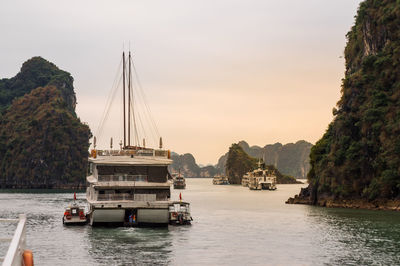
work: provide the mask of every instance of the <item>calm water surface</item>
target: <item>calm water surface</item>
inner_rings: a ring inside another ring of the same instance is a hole
[[[20,213],[26,213],[28,217],[27,234],[28,247],[34,251],[35,265],[133,265],[137,264],[178,265],[341,265],[364,265],[368,264],[389,265],[400,265],[400,213],[392,212],[337,209],[330,209],[308,206],[283,204],[287,198],[299,192],[301,185],[278,185],[278,191],[252,191],[240,186],[213,186],[210,179],[187,179],[187,190],[172,190],[172,199],[178,199],[181,191],[184,200],[191,202],[194,221],[191,226],[160,228],[93,228],[89,226],[75,227],[64,227],[61,220],[64,208],[73,198],[73,194],[0,194],[0,216],[14,218]],[[0,225],[0,238],[8,235],[12,226]],[[4,256],[7,247],[0,242],[0,256]],[[85,194],[78,194],[78,201],[84,204]]]

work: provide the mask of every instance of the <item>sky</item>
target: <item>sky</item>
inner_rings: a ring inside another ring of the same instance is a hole
[[[219,157],[228,151],[230,145],[244,139],[251,145],[263,146],[279,142],[283,144],[304,140],[314,143],[321,137],[332,119],[332,111],[340,97],[341,80],[344,76],[344,64],[343,53],[346,42],[346,34],[353,24],[360,0],[204,0],[200,1],[180,0],[113,0],[60,1],[48,0],[1,0],[0,5],[0,78],[10,78],[17,74],[23,62],[34,56],[42,56],[73,75],[77,102],[76,112],[82,121],[88,123],[94,135],[99,135],[97,148],[108,148],[111,136],[116,144],[122,138],[121,93],[117,94],[113,107],[101,133],[97,130],[120,64],[122,51],[130,48],[143,91],[165,148],[181,154],[192,153],[200,165],[216,164]],[[150,133],[145,136],[147,145],[156,146],[156,138]]]

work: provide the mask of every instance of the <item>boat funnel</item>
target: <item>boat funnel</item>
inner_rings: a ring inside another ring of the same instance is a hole
[[[160,137],[159,149],[160,148],[161,150],[163,145],[162,138],[162,137]]]

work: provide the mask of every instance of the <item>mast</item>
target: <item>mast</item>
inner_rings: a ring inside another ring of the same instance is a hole
[[[130,146],[131,145],[130,140],[131,133],[130,132],[131,124],[130,126],[131,118],[130,112],[131,104],[131,89],[132,91],[131,84],[131,53],[129,50],[129,57],[128,61],[129,61],[128,86],[128,146]]]
[[[125,54],[123,51],[123,117],[124,123],[123,121],[124,131],[124,149],[126,146],[126,117],[125,96],[125,63]]]

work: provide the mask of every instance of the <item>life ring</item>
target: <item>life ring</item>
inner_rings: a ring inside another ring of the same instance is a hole
[[[34,265],[33,258],[33,252],[30,250],[24,250],[23,254],[22,257],[23,255],[23,260],[24,266],[32,266]]]

